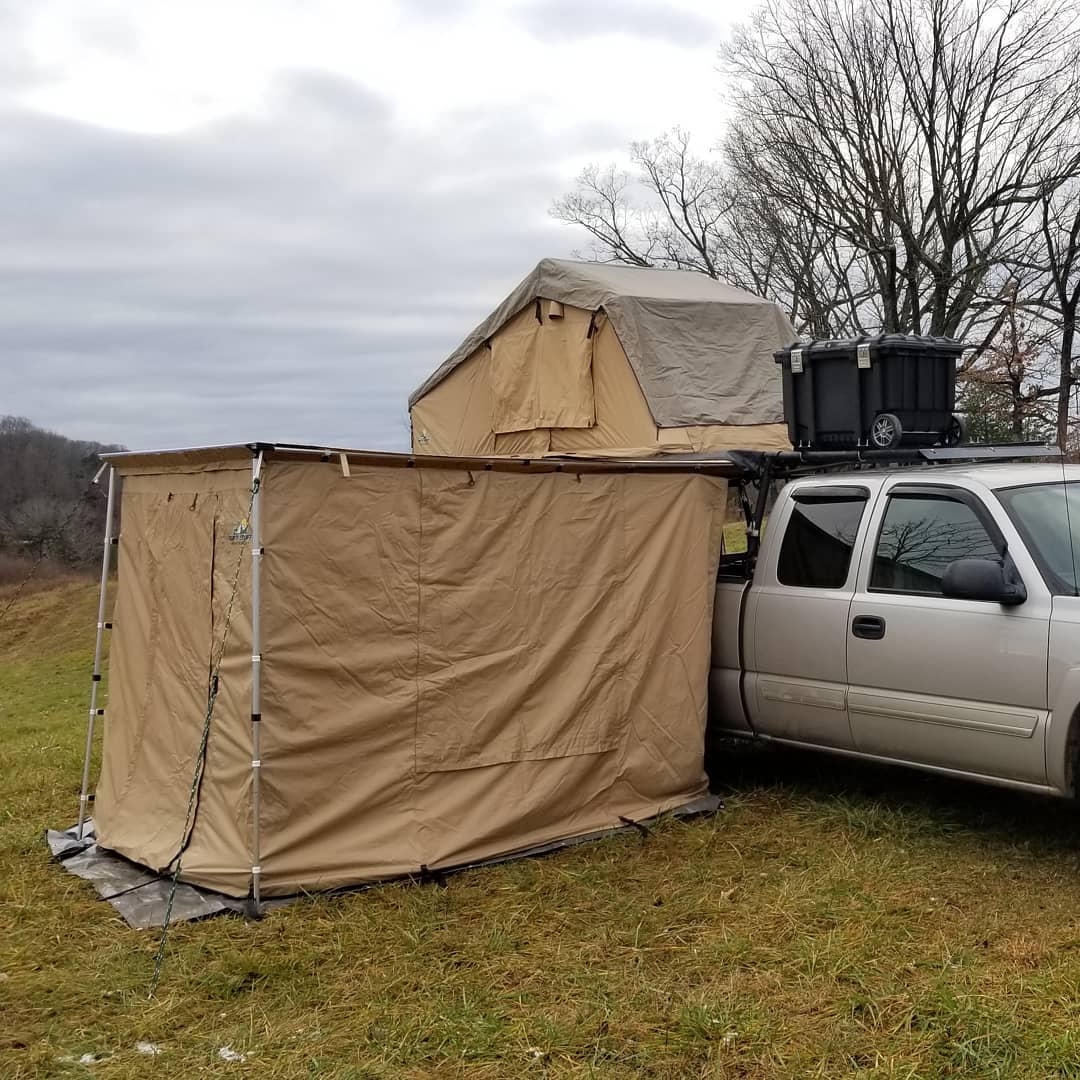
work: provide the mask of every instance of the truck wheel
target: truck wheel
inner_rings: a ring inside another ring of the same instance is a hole
[[[903,434],[902,426],[898,417],[889,413],[881,413],[874,419],[870,433],[870,442],[873,449],[885,450],[899,447]]]
[[[956,446],[966,442],[968,435],[966,424],[961,417],[953,415],[942,433],[941,442],[946,447]]]

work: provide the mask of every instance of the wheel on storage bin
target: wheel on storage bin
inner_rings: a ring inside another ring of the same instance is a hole
[[[945,429],[942,433],[941,441],[944,446],[951,447],[964,443],[967,439],[967,429],[966,424],[962,418],[956,415],[952,415]]]
[[[903,435],[903,431],[901,423],[898,417],[890,413],[881,413],[874,419],[870,433],[870,444],[873,449],[885,450],[899,447]]]

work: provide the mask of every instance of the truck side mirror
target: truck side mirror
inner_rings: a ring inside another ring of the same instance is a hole
[[[954,598],[998,603],[1008,606],[1015,606],[1023,603],[1027,598],[1026,589],[1011,559],[1005,556],[1004,560],[981,558],[963,558],[950,563],[943,574],[941,585],[943,595]]]

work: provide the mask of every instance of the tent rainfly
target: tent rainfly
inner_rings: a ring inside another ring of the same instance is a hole
[[[698,273],[545,259],[409,398],[414,453],[495,455],[594,454],[626,455],[735,449],[788,449],[779,373],[772,354],[797,339],[792,325],[778,305]]]
[[[102,759],[94,816],[99,844],[157,872],[170,871],[182,854],[182,880],[232,896],[264,897],[340,887],[473,864],[549,846],[697,803],[706,792],[703,752],[712,605],[730,467],[721,462],[458,459],[252,444],[200,450],[107,455],[111,485],[122,488],[122,526]],[[204,759],[200,747],[210,699],[216,696]]]

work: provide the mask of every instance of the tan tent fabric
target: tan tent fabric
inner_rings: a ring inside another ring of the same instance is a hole
[[[553,318],[539,301],[515,316],[490,339],[492,404],[491,425],[496,434],[557,427],[588,428],[595,422],[591,365],[592,348],[591,335],[592,312],[560,305],[562,313]]]
[[[665,434],[678,430],[685,434],[693,451],[700,452],[750,448],[760,450],[791,450],[786,423],[773,425],[713,426],[678,429],[665,429]]]
[[[726,481],[686,471],[498,471],[477,460],[415,469],[353,457],[346,477],[337,459],[267,451],[261,483],[262,573],[261,867],[265,895],[329,888],[480,861],[589,833],[687,804],[704,793],[703,748],[712,601],[726,499]],[[242,572],[194,828],[182,862],[184,879],[238,896],[251,889],[250,548],[244,541],[251,467],[212,472],[171,471],[164,456],[158,470],[124,479],[120,573],[102,773],[95,814],[102,844],[154,869],[168,866],[183,842],[185,808],[206,705],[213,636],[221,630],[238,553]]]
[[[643,454],[718,448],[773,449],[787,447],[779,373],[772,354],[796,337],[789,321],[776,305],[695,273],[545,260],[410,398],[414,452],[455,454],[494,450],[495,454],[538,453],[543,439],[503,439],[509,433],[549,430],[549,453]],[[490,396],[485,417],[477,386],[485,371],[476,358],[487,349]],[[459,412],[468,401],[468,419]]]
[[[497,434],[495,438],[494,454],[501,455],[536,457],[545,455],[550,451],[552,442],[550,429],[520,431]]]
[[[551,432],[551,449],[554,453],[599,451],[609,448],[639,448],[652,446],[657,440],[657,428],[611,322],[600,314],[593,336],[592,373],[595,407],[595,424],[591,427],[578,429],[556,428]]]
[[[493,406],[490,366],[490,349],[483,344],[458,368],[454,379],[444,381],[411,410],[414,447],[417,453],[440,454],[460,454],[482,456],[497,452],[492,422]]]
[[[697,273],[545,258],[410,397],[411,408],[518,314],[540,300],[561,302],[587,311],[603,310],[612,322],[657,426],[670,427],[718,424],[778,424],[783,418],[780,378],[771,353],[797,339],[789,320],[774,303]]]
[[[214,641],[220,640],[227,600],[239,559],[241,598],[250,594],[250,551],[244,544],[230,544],[228,536],[247,511],[250,468],[222,462],[215,470],[125,476],[118,564],[119,579],[111,649],[109,696],[101,774],[94,814],[100,844],[154,869],[166,870],[186,842],[185,819],[194,759],[205,715]],[[251,755],[246,719],[250,716],[250,605],[242,600],[234,606],[216,713],[219,719],[208,747],[207,774],[213,781],[201,785],[199,812],[184,858],[200,868],[200,880],[209,887],[246,893],[250,847],[247,802]]]

